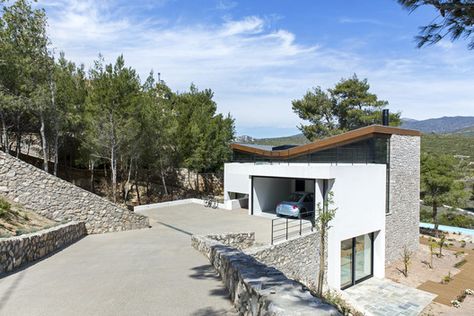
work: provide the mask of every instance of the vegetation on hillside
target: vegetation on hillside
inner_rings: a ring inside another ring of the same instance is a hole
[[[466,214],[461,214],[455,210],[444,208],[440,208],[438,215],[438,224],[443,225],[466,228],[470,229],[474,229],[474,216]],[[430,223],[434,224],[433,218],[432,211],[431,207],[422,205],[420,209],[420,221],[423,222]]]
[[[5,198],[0,196],[0,238],[22,235],[22,234],[29,233],[57,225],[57,222],[52,221],[41,216],[35,213],[25,209],[19,205],[12,203]]]
[[[438,227],[438,209],[444,205],[449,205],[453,207],[462,207],[467,199],[464,183],[459,180],[460,167],[458,162],[450,155],[439,155],[423,153],[421,157],[421,187],[420,194],[424,204],[432,207],[432,217],[436,230]]]
[[[89,190],[94,191],[94,171],[99,167],[108,179],[110,198],[115,201],[127,201],[134,186],[139,199],[139,186],[146,187],[146,193],[156,191],[168,195],[167,180],[175,178],[180,168],[186,168],[196,173],[219,172],[231,154],[229,144],[234,139],[234,120],[228,115],[218,114],[212,91],[208,89],[202,90],[191,84],[189,91],[174,92],[161,80],[155,80],[153,71],[143,83],[135,70],[127,66],[123,57],[119,55],[114,63],[106,63],[100,54],[90,70],[67,60],[63,52],[58,57],[50,50],[51,44],[46,31],[47,18],[44,9],[37,9],[27,0],[18,0],[10,5],[0,0],[3,5],[3,11],[0,18],[0,143],[3,151],[21,157],[25,135],[37,135],[41,148],[40,153],[44,170],[57,175],[62,153],[65,162],[72,166],[89,169],[91,176]]]
[[[474,161],[474,137],[462,134],[423,134],[422,138],[421,147],[422,152],[434,154],[446,154],[455,155],[470,156],[470,161]]]

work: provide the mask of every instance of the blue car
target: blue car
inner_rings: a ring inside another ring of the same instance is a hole
[[[276,208],[276,214],[279,216],[283,215],[287,216],[300,218],[314,214],[315,205],[314,198],[314,193],[308,192],[295,192],[290,194],[290,196],[286,200],[279,203]]]

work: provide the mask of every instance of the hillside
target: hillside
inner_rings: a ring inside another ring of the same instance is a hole
[[[276,146],[292,144],[293,145],[301,145],[305,144],[309,142],[303,134],[297,134],[295,135],[282,137],[268,138],[263,138],[259,139],[244,135],[237,138],[235,142],[242,143],[252,144],[265,145]]]
[[[453,117],[447,117],[435,118],[424,120],[402,119],[402,123],[401,127],[409,129],[413,129],[418,130],[424,133],[451,133],[459,131],[465,129],[471,128],[471,131],[474,127],[474,116],[457,116]]]
[[[422,152],[426,152],[440,154],[450,154],[455,155],[470,156],[470,160],[474,162],[474,134],[470,134],[466,133],[462,134],[455,133],[457,134],[447,134],[443,135],[437,134],[424,134],[422,137],[421,147]]]
[[[15,236],[36,231],[39,230],[57,225],[59,223],[48,219],[32,211],[26,209],[20,205],[13,203],[5,198],[0,196],[0,238]]]
[[[464,128],[459,130],[454,133],[456,134],[464,135],[467,136],[474,136],[474,126],[472,126],[470,127]]]

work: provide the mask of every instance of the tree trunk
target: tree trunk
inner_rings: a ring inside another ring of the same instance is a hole
[[[90,188],[91,192],[95,193],[94,184],[94,171],[95,161],[91,159],[89,162],[90,178]]]
[[[196,191],[198,192],[200,191],[199,184],[199,172],[196,172]]]
[[[2,146],[5,152],[8,153],[9,153],[8,136],[6,122],[5,117],[3,112],[0,112],[0,116],[2,123]]]
[[[21,127],[20,122],[21,124],[21,113],[18,113],[16,116],[16,157],[19,158],[21,153],[21,142],[22,136]]]
[[[19,158],[21,153],[21,133],[17,133],[16,138],[16,157]]]
[[[29,138],[27,150],[27,155],[29,155],[30,151],[30,149],[32,141],[32,136],[33,135],[29,134]]]
[[[42,110],[40,112],[40,131],[42,143],[43,161],[43,167],[44,171],[48,172],[48,151],[46,135],[45,130],[45,123],[44,114]]]
[[[137,182],[135,182],[135,186],[137,197],[137,204],[140,205],[141,205],[141,201],[140,197],[139,186]]]
[[[438,208],[436,203],[433,203],[432,207],[434,228],[436,230],[438,230],[438,218],[437,214],[438,212]]]
[[[317,291],[317,295],[321,297],[323,296],[323,289],[325,270],[325,237],[326,233],[324,227],[321,227],[320,238],[320,260],[318,278]]]
[[[134,180],[135,186],[137,197],[137,201],[138,205],[141,205],[140,195],[138,181],[138,165],[135,171],[135,178]]]
[[[164,190],[165,195],[167,196],[168,195],[167,184],[166,186],[165,175],[163,169],[163,164],[161,158],[160,161],[160,171],[162,183]]]
[[[54,141],[54,175],[57,176],[58,165],[59,153],[59,137],[58,132],[56,129],[56,133]]]
[[[128,171],[126,183],[124,185],[124,193],[123,195],[124,201],[127,201],[129,192],[130,190],[129,185],[130,187],[131,176],[132,172],[133,160],[131,157],[128,170],[129,169]]]
[[[111,174],[112,192],[114,204],[116,201],[116,190],[117,180],[117,176],[116,171],[117,173],[116,164],[116,157],[115,146],[113,145],[111,149]]]

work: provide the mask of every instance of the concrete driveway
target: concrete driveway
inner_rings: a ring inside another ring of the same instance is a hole
[[[206,258],[196,251],[190,245],[190,235],[194,233],[202,234],[226,232],[255,231],[258,242],[270,243],[270,219],[245,215],[245,211],[228,211],[208,209],[195,204],[182,205],[144,211],[143,214],[150,216],[150,221],[153,227],[148,229],[88,236],[57,253],[31,265],[17,272],[0,279],[0,315],[182,315],[227,315],[232,309],[226,290]]]

